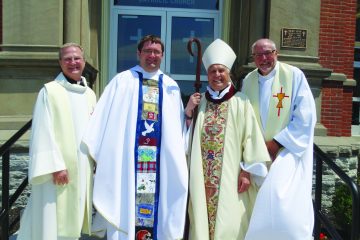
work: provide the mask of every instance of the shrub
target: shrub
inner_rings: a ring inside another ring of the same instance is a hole
[[[350,225],[352,221],[352,199],[351,195],[350,190],[345,184],[342,183],[337,185],[335,191],[332,204],[331,211],[335,218],[336,224],[339,227],[346,232],[350,229]]]

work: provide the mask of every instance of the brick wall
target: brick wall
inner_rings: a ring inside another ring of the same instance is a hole
[[[348,79],[353,79],[353,66],[356,18],[356,14],[357,0],[321,0],[321,6],[319,48],[319,62],[323,67],[332,69],[336,73],[344,73]],[[343,82],[329,81],[323,81],[323,87],[322,104],[321,123],[328,128],[328,136],[351,136],[352,96],[353,89],[350,87],[343,86]]]
[[[322,98],[322,104],[321,123],[328,128],[328,136],[351,136],[352,105],[352,93],[353,89],[350,87],[344,87],[342,82],[338,81],[323,81]]]
[[[2,0],[0,0],[0,44],[2,44]],[[0,49],[1,51],[1,47]]]

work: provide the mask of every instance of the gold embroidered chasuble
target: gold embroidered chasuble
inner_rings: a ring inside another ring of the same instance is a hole
[[[199,108],[199,112],[194,131],[190,161],[190,202],[189,206],[190,226],[190,239],[244,239],[247,229],[258,188],[252,180],[249,191],[239,194],[237,190],[238,177],[240,170],[240,162],[249,164],[269,160],[260,130],[257,125],[255,116],[247,97],[241,93],[236,93],[232,98],[220,104],[209,103],[203,95]]]
[[[57,210],[58,232],[58,236],[81,237],[77,235],[81,232],[91,234],[91,218],[92,207],[91,190],[88,186],[85,208],[85,213],[83,222],[79,222],[78,219],[82,219],[82,216],[78,216],[79,209],[78,200],[80,198],[79,194],[78,163],[77,145],[74,133],[75,133],[69,99],[67,95],[67,90],[56,81],[52,81],[44,85],[48,93],[49,105],[53,118],[53,125],[58,127],[54,130],[56,141],[59,147],[66,165],[70,180],[68,184],[65,186],[56,185],[57,199]],[[89,91],[85,91],[87,98],[89,114],[96,102],[95,101],[94,95]],[[88,161],[90,162],[87,172],[91,173],[93,171],[92,166],[92,161]],[[86,182],[92,182],[91,178]]]
[[[270,99],[269,106],[269,110],[266,125],[266,129],[262,128],[259,105],[260,98],[259,93],[259,73],[256,69],[250,73],[246,81],[243,82],[242,92],[246,94],[250,100],[256,115],[257,120],[259,124],[263,131],[264,135],[266,141],[271,140],[279,132],[286,127],[289,121],[291,101],[292,97],[292,81],[290,81],[293,77],[293,73],[288,66],[288,64],[278,62],[279,66],[279,71],[276,71],[272,86]]]
[[[207,203],[210,239],[214,239],[217,208],[219,197],[219,188],[221,180],[222,161],[224,149],[224,139],[228,108],[228,101],[225,101],[219,104],[208,102],[205,113],[204,122],[201,139],[201,145],[203,164],[203,168]]]

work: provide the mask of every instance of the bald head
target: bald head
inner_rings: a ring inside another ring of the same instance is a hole
[[[277,52],[275,43],[272,40],[268,39],[258,39],[252,46],[252,57],[253,55],[254,62],[258,69],[260,73],[261,74],[265,76],[269,74],[275,67],[277,60]]]

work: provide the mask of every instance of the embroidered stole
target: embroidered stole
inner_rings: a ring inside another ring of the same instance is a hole
[[[214,239],[215,228],[219,195],[221,179],[222,165],[224,151],[225,129],[228,113],[228,107],[229,101],[224,101],[219,104],[207,101],[202,132],[201,133],[201,149],[203,168],[208,215],[209,229],[209,235],[210,239]]]
[[[144,239],[141,237],[146,237],[150,239],[157,239],[158,208],[160,185],[160,159],[161,137],[162,101],[162,82],[163,74],[160,75],[158,81],[150,79],[144,79],[142,72],[137,72],[139,76],[139,91],[138,108],[135,149],[135,166],[136,196],[135,233],[136,239]]]
[[[257,120],[262,131],[264,135],[266,141],[273,139],[274,136],[283,129],[285,128],[289,121],[291,103],[292,95],[292,86],[293,72],[288,64],[282,63],[279,62],[279,69],[276,73],[273,82],[271,92],[271,96],[269,104],[269,108],[266,125],[266,129],[263,129],[261,122],[259,103],[260,98],[259,94],[259,89],[258,74],[257,69],[250,73],[247,80],[244,82],[242,90],[249,98],[254,110]]]

